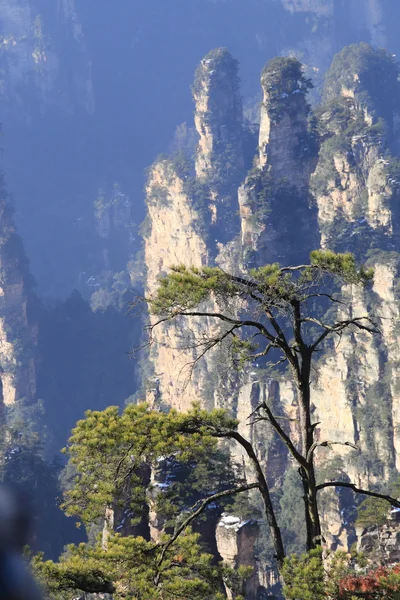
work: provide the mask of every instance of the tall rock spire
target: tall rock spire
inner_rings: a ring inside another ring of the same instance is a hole
[[[193,95],[195,103],[195,124],[199,137],[199,141],[196,159],[196,177],[203,179],[215,176],[217,168],[228,168],[230,163],[236,169],[240,171],[244,167],[243,150],[243,123],[242,104],[239,87],[238,64],[226,48],[217,48],[208,53],[201,62],[197,70],[193,87]]]
[[[307,92],[312,86],[311,82],[305,77],[301,63],[295,58],[278,57],[268,62],[262,73],[261,80],[263,99],[260,118],[258,167],[252,170],[239,190],[239,200],[241,223],[241,242],[244,268],[270,262],[290,262],[298,259],[298,253],[303,251],[305,260],[309,251],[318,245],[317,226],[314,211],[310,206],[308,184],[317,158],[317,145],[314,134],[309,127],[309,106],[307,100]],[[287,235],[289,231],[296,231],[296,236]]]
[[[308,89],[313,85],[304,75],[301,63],[295,58],[279,57],[270,61],[263,70],[261,81],[263,92],[263,101],[261,109],[261,115],[259,141],[259,164],[260,168],[268,167],[276,181],[284,180],[300,189],[307,185],[310,172],[303,158],[307,152],[308,122],[309,107],[306,97]]]

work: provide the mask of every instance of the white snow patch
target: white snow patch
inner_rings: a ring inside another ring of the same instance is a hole
[[[236,531],[240,530],[244,526],[254,522],[250,519],[246,520],[239,519],[241,518],[233,515],[229,515],[228,513],[223,513],[220,521],[218,526],[223,527],[227,529],[233,529]]]

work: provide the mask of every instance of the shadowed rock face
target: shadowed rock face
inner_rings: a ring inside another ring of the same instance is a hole
[[[0,98],[7,118],[12,116],[23,119],[31,119],[35,117],[31,110],[34,103],[43,114],[52,106],[57,106],[64,114],[73,113],[80,107],[89,112],[94,110],[94,101],[88,56],[85,49],[82,29],[76,9],[74,0],[62,0],[53,3],[46,8],[42,6],[40,1],[22,0],[16,4],[7,0],[0,0],[0,14],[2,49],[0,60],[2,79]],[[76,74],[75,81],[68,80],[67,66],[63,64],[63,43],[68,44],[70,55],[74,54]],[[25,95],[29,88],[30,100]]]
[[[309,107],[306,97],[309,88],[308,81],[304,76],[301,64],[295,59],[288,59],[282,58],[271,61],[263,71],[261,82],[263,93],[263,101],[261,111],[259,142],[259,167],[263,169],[267,167],[275,181],[284,180],[300,189],[307,185],[310,172],[300,158],[308,144],[308,121]]]

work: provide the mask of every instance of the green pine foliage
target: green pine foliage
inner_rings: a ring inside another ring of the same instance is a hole
[[[277,122],[281,119],[286,112],[295,113],[297,104],[293,102],[297,95],[306,95],[313,86],[312,82],[304,74],[302,65],[296,58],[286,57],[276,57],[269,61],[263,70],[261,78],[262,85],[268,92],[267,106],[269,115]]]
[[[293,555],[286,559],[282,572],[282,577],[284,582],[283,591],[286,600],[321,600],[326,598],[324,576],[324,568],[322,560],[322,550],[318,548],[302,555]]]
[[[310,254],[310,264],[299,268],[281,269],[278,264],[268,265],[251,270],[249,282],[228,274],[219,268],[206,267],[200,268],[180,266],[172,267],[169,274],[160,278],[159,288],[149,304],[153,314],[176,316],[181,311],[193,309],[200,306],[213,296],[220,302],[227,304],[234,298],[241,298],[249,284],[254,291],[265,295],[266,301],[272,303],[277,302],[286,307],[294,297],[302,300],[310,289],[315,287],[318,281],[321,280],[321,289],[325,285],[329,288],[336,279],[346,283],[367,284],[373,277],[373,269],[357,268],[354,257],[351,253],[336,254],[328,250],[316,250]],[[329,278],[329,283],[324,283],[324,277]]]
[[[114,598],[149,599],[163,598],[220,599],[223,579],[241,589],[250,574],[250,570],[234,571],[226,566],[217,566],[212,555],[205,551],[200,535],[192,531],[185,519],[209,497],[240,484],[240,479],[226,449],[220,446],[210,430],[215,426],[236,427],[237,423],[221,410],[210,414],[196,406],[189,414],[168,413],[152,410],[143,403],[137,405],[129,404],[122,413],[116,406],[100,411],[87,411],[85,419],[78,422],[64,451],[69,456],[68,475],[68,488],[65,492],[63,509],[67,515],[77,518],[89,532],[96,523],[98,531],[105,525],[97,539],[76,546],[70,545],[57,562],[46,561],[39,555],[33,559],[33,568],[50,597],[70,599],[78,592],[112,594]],[[150,505],[164,523],[160,540],[156,542],[136,533],[136,528],[147,518]],[[211,503],[209,509],[220,513],[233,501],[229,499]],[[149,476],[150,468],[154,474],[154,481]]]
[[[103,549],[99,543],[94,546],[83,544],[76,546],[69,546],[59,562],[45,561],[39,556],[35,557],[32,564],[35,573],[44,586],[49,597],[65,600],[69,600],[81,592],[111,594],[116,599],[145,600],[189,598],[195,600],[223,600],[218,567],[212,564],[212,556],[201,551],[198,534],[191,533],[189,529],[161,559],[162,546],[147,541],[141,537],[116,535],[109,538],[107,550]]]

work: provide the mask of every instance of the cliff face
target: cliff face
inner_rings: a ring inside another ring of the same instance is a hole
[[[259,586],[256,561],[254,557],[256,544],[259,533],[259,527],[256,521],[243,521],[239,518],[231,516],[227,514],[223,514],[216,530],[217,549],[221,557],[225,563],[233,568],[245,567],[249,567],[253,568],[253,574],[246,582],[244,591],[244,597],[249,600],[256,600],[258,597],[258,592]],[[226,586],[227,598],[231,600],[234,596],[228,586]]]
[[[13,405],[19,400],[31,402],[35,400],[36,390],[36,357],[35,353],[37,337],[37,328],[32,322],[30,311],[32,300],[32,293],[30,287],[29,273],[22,243],[15,230],[12,207],[6,193],[2,174],[0,173],[0,322],[0,377],[2,393],[1,403],[3,407]]]
[[[400,560],[399,544],[400,538],[400,525],[399,512],[394,508],[387,516],[386,522],[377,527],[358,528],[358,542],[357,547],[358,551],[367,555],[376,566],[398,564]]]
[[[149,296],[155,291],[158,277],[171,267],[182,264],[187,266],[219,263],[230,269],[238,267],[239,251],[237,237],[239,230],[236,181],[244,169],[242,109],[238,87],[237,64],[225,49],[219,49],[209,54],[202,62],[197,72],[194,88],[195,112],[195,124],[199,139],[194,168],[190,166],[190,161],[181,155],[155,163],[150,172],[146,189],[148,212],[146,224],[144,259],[147,271],[146,289]],[[205,326],[194,319],[182,330],[174,324],[165,324],[154,330],[155,342],[151,350],[153,374],[152,395],[183,410],[194,400],[200,400],[210,406],[214,405],[216,396],[226,393],[218,389],[220,357],[218,352],[212,352],[200,359],[201,369],[193,369],[199,346],[199,338],[215,327],[211,319]],[[217,103],[220,98],[222,106]],[[226,381],[223,387],[227,390]]]
[[[208,249],[202,234],[202,217],[198,209],[194,207],[186,185],[185,175],[180,177],[172,161],[166,160],[154,165],[150,173],[147,186],[148,210],[148,233],[146,234],[144,258],[147,270],[146,288],[149,296],[155,291],[159,275],[168,271],[171,266],[182,264],[190,265],[194,264],[207,265],[209,256]],[[155,329],[154,334],[156,343],[152,347],[152,364],[154,371],[152,390],[156,398],[161,397],[163,401],[179,409],[183,409],[187,404],[187,398],[198,399],[202,397],[199,387],[207,383],[203,376],[190,378],[190,362],[195,355],[195,347],[192,353],[184,352],[182,348],[191,343],[195,343],[193,332],[200,333],[198,325],[190,323],[183,333],[173,325],[167,324]],[[209,210],[206,205],[203,210]]]
[[[398,336],[396,322],[397,316],[396,283],[398,263],[397,189],[397,160],[390,153],[397,107],[392,101],[399,95],[396,68],[392,58],[377,50],[374,55],[370,49],[362,46],[344,50],[334,62],[328,77],[326,96],[329,104],[320,113],[323,141],[320,149],[318,165],[312,177],[311,185],[317,205],[322,245],[337,250],[353,250],[361,260],[368,259],[375,269],[375,280],[373,290],[370,294],[347,290],[355,311],[370,312],[382,318],[382,338],[378,340],[358,335],[356,340],[348,336],[333,355],[321,361],[316,399],[317,412],[322,416],[329,413],[331,430],[326,435],[340,434],[342,441],[347,437],[368,451],[369,460],[362,465],[354,457],[346,456],[346,468],[363,484],[378,482],[383,471],[387,479],[399,464],[397,424],[398,420],[398,395],[396,383]],[[371,83],[373,72],[377,67],[386,75],[391,92],[388,102]],[[345,58],[342,69],[343,80],[334,83],[341,96],[334,100],[331,85],[341,58]],[[341,407],[336,415],[329,410],[329,406]],[[361,69],[360,52],[365,58]]]
[[[211,101],[209,84],[195,88],[196,120],[199,136],[194,176],[182,172],[174,159],[158,162],[152,169],[147,190],[149,231],[145,241],[148,292],[154,292],[157,276],[176,263],[188,265],[221,264],[233,271],[276,261],[283,263],[300,262],[318,245],[338,251],[350,250],[376,269],[373,289],[365,292],[349,285],[341,291],[355,314],[373,313],[382,320],[382,337],[372,338],[366,334],[344,334],[339,343],[320,357],[314,373],[312,398],[319,439],[358,445],[361,454],[341,446],[319,451],[318,464],[326,479],[346,473],[357,485],[368,486],[389,479],[400,465],[398,358],[399,348],[397,275],[399,270],[397,197],[398,189],[397,161],[390,152],[396,145],[396,104],[399,92],[396,66],[391,56],[363,45],[350,48],[336,58],[328,75],[323,104],[311,115],[306,97],[310,84],[296,59],[274,59],[262,73],[263,101],[259,134],[259,148],[254,165],[235,195],[230,191],[228,210],[240,212],[239,236],[222,230],[225,221],[214,221],[209,201],[218,185],[213,166],[213,148],[224,126],[231,140],[240,140],[236,107],[237,80],[226,81],[226,69],[203,61],[200,68],[204,81],[211,81],[203,69],[212,68],[214,98],[219,98],[218,80],[223,98],[221,108]],[[240,377],[220,379],[224,366],[222,357],[211,354],[196,364],[186,388],[183,382],[180,361],[192,363],[197,355],[194,342],[212,330],[213,323],[185,322],[185,332],[177,325],[160,328],[150,356],[158,400],[185,410],[195,398],[207,406],[226,406],[239,418],[242,433],[256,444],[272,485],[285,485],[290,460],[266,427],[245,425],[247,417],[264,398],[270,400],[277,414],[296,419],[296,394],[286,374],[273,382],[256,364]],[[325,491],[321,495],[321,508],[324,518],[324,535],[331,548],[348,548],[357,537],[351,518],[352,495]],[[393,97],[382,96],[372,82],[377,69],[384,73]],[[239,172],[243,166],[240,144],[234,144]],[[180,341],[182,346],[192,339],[194,349],[187,353],[177,350]],[[230,251],[237,258],[224,263]],[[244,460],[247,478],[253,477]],[[204,118],[204,106],[210,112]],[[232,117],[227,126],[226,115]],[[215,228],[209,237],[210,225]]]

